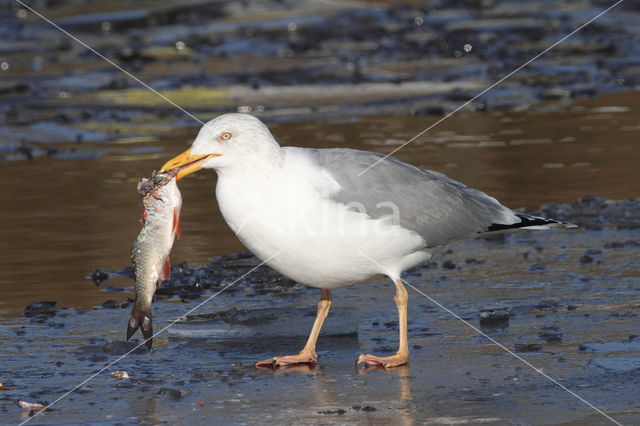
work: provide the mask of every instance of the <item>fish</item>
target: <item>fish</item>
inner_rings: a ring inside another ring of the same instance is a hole
[[[151,178],[142,178],[137,185],[138,195],[142,198],[143,210],[141,222],[143,226],[132,247],[131,258],[135,277],[135,299],[127,327],[127,341],[140,328],[148,349],[151,350],[153,333],[151,304],[157,287],[165,280],[170,279],[170,264],[169,255],[176,237],[180,238],[181,230],[180,212],[182,203],[182,198],[176,182],[177,170],[158,173],[154,171]]]

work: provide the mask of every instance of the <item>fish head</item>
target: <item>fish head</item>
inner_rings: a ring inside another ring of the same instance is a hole
[[[163,201],[166,195],[164,189],[172,180],[175,184],[175,178],[178,172],[177,170],[169,170],[171,171],[156,173],[155,171],[150,179],[143,178],[139,182],[137,186],[139,196],[142,197],[143,204],[146,209],[150,208],[155,205],[159,201]],[[169,193],[170,191],[165,191]]]

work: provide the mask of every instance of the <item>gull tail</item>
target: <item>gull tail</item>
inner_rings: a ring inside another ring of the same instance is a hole
[[[134,304],[129,320],[127,330],[127,342],[139,327],[143,336],[146,341],[146,345],[149,351],[152,347],[152,338],[153,334],[151,310],[145,311],[138,310]]]
[[[577,228],[577,225],[552,219],[516,213],[516,215],[521,221],[513,224],[492,224],[486,229],[485,233],[497,233],[512,232],[520,230],[546,230],[554,227]]]

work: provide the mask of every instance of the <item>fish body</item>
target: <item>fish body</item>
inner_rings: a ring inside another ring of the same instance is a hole
[[[150,179],[143,178],[138,184],[138,193],[142,198],[143,208],[142,222],[143,227],[133,244],[131,257],[134,269],[135,279],[135,300],[128,324],[127,335],[127,341],[139,327],[149,349],[151,349],[153,332],[151,304],[157,285],[170,277],[170,267],[169,254],[176,236],[180,236],[181,229],[180,220],[180,212],[182,199],[176,183],[175,172],[154,173]]]

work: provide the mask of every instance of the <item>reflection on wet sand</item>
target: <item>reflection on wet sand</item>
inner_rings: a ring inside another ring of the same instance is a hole
[[[409,425],[414,424],[415,418],[415,414],[412,409],[410,402],[413,398],[411,390],[410,364],[387,369],[381,366],[375,366],[358,368],[358,375],[373,374],[387,374],[391,377],[395,377],[395,381],[398,387],[394,389],[390,386],[388,390],[390,399],[397,397],[398,401],[404,404],[398,404],[398,410],[397,408],[398,418],[395,420],[404,425]]]
[[[398,392],[401,400],[408,401],[412,399],[412,394],[411,392],[409,375],[410,371],[410,365],[406,365],[404,366],[400,366],[392,370],[393,372],[397,372],[398,378]]]
[[[138,399],[129,399],[128,401],[132,414],[137,418],[142,418],[149,419],[149,422],[158,424],[164,421],[162,410],[159,409],[162,404],[162,400],[154,398],[140,398]],[[107,414],[107,420],[109,420],[109,416]]]
[[[281,385],[285,387],[297,382],[299,388],[296,396],[283,394],[274,398],[284,402],[292,398],[302,397],[305,401],[302,405],[295,408],[296,415],[307,421],[323,423],[322,419],[326,416],[339,416],[346,421],[361,419],[369,413],[376,413],[384,407],[393,407],[392,412],[382,414],[393,423],[412,425],[417,416],[413,403],[414,397],[411,387],[411,365],[406,365],[387,369],[377,366],[359,368],[353,363],[348,362],[349,357],[355,359],[357,353],[361,350],[355,338],[342,338],[328,337],[320,341],[322,348],[318,365],[303,364],[279,367],[278,369],[260,369],[259,377],[270,377],[284,381]],[[376,389],[375,396],[367,397],[371,387]],[[326,353],[332,353],[331,357],[327,357]],[[345,383],[350,383],[346,390]]]
[[[289,374],[296,374],[315,375],[319,372],[318,369],[317,364],[291,364],[289,365],[285,365],[278,368],[273,368],[260,366],[256,366],[257,369],[264,370],[273,371],[274,377],[285,376]]]

